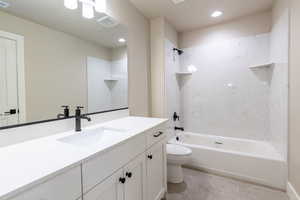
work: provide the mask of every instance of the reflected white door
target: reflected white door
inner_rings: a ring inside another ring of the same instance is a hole
[[[7,126],[15,124],[19,122],[19,112],[18,99],[18,88],[17,53],[17,42],[14,40],[8,39],[0,36],[0,126]]]

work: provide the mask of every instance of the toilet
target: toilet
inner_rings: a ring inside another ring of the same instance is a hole
[[[172,144],[167,144],[166,148],[167,154],[167,178],[169,183],[181,183],[183,182],[183,178],[182,165],[186,164],[192,153],[192,150],[186,147],[180,145]]]

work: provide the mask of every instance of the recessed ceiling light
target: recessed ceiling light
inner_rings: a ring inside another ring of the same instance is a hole
[[[119,38],[118,41],[121,43],[125,43],[126,41],[127,40],[123,38]]]
[[[215,11],[211,14],[211,17],[215,18],[219,17],[223,15],[223,12],[221,11],[217,11],[219,10]]]
[[[8,2],[0,1],[0,7],[3,8],[8,8],[10,5]]]
[[[186,0],[172,0],[173,3],[176,4],[182,3]]]

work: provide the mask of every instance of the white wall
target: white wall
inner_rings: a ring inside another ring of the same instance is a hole
[[[281,154],[287,159],[287,155],[288,125],[288,67],[289,45],[289,14],[288,5],[287,1],[283,0],[276,0],[274,5],[273,12],[273,25],[271,35],[271,62],[275,63],[272,67],[272,73],[270,85],[270,139],[272,143]]]
[[[152,117],[168,117],[169,115],[168,107],[170,104],[170,100],[168,103],[168,91],[167,87],[168,81],[166,79],[168,75],[167,66],[171,67],[171,60],[169,60],[169,56],[170,52],[169,48],[178,47],[178,34],[171,24],[170,24],[162,17],[151,20],[151,87],[151,103],[152,114],[151,112]]]
[[[166,98],[165,77],[165,43],[164,45],[165,39],[165,22],[163,18],[157,18],[151,20],[151,117],[166,117]]]
[[[300,195],[300,155],[300,147],[299,143],[300,139],[300,93],[300,81],[299,77],[300,71],[300,59],[299,55],[300,49],[300,0],[291,0],[290,11],[291,9],[291,18],[290,31],[291,29],[290,38],[290,52],[289,85],[290,85],[289,90],[289,149],[288,153],[289,169],[289,180],[290,184],[294,187],[295,191]],[[297,198],[291,198],[292,200]]]

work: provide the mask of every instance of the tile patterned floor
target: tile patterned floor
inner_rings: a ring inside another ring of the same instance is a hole
[[[184,169],[184,176],[185,182],[181,184],[168,184],[169,189],[167,197],[167,200],[288,200],[287,195],[283,192],[256,185],[251,184],[227,178],[209,174],[194,170],[188,169]]]

